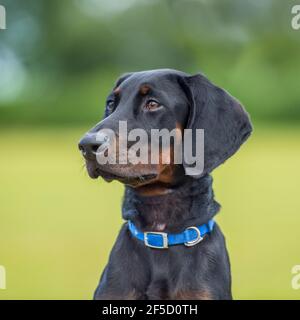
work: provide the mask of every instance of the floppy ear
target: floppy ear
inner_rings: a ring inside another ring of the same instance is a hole
[[[236,152],[243,143],[251,134],[252,128],[249,117],[247,113],[238,101],[224,90],[211,83],[207,78],[200,74],[185,78],[185,81],[190,101],[190,113],[187,124],[187,128],[193,130],[193,142],[192,144],[193,154],[195,154],[196,142],[194,133],[195,129],[204,129],[204,169],[200,177],[210,172],[225,161]],[[188,165],[184,164],[186,170]]]
[[[129,73],[126,73],[120,76],[116,82],[112,90],[112,91],[116,89],[118,86],[132,75],[133,75],[133,72]],[[106,107],[105,106],[105,110],[103,119],[107,117],[108,115],[108,111]]]

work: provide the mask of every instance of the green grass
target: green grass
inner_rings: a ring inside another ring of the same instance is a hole
[[[76,129],[20,129],[12,128],[0,130],[1,156],[0,161],[0,265],[5,266],[7,274],[7,290],[0,290],[0,299],[90,299],[104,265],[121,223],[120,207],[123,187],[117,183],[108,184],[102,181],[89,179],[82,166],[83,162],[77,149],[76,144],[84,130]],[[274,129],[257,130],[250,141],[229,161],[214,172],[214,183],[216,198],[223,207],[217,219],[226,237],[232,265],[233,289],[234,297],[241,299],[270,299],[282,298],[300,299],[300,291],[293,290],[291,286],[291,268],[300,262],[299,248],[300,238],[300,201],[299,196],[300,130],[295,129],[273,128]]]

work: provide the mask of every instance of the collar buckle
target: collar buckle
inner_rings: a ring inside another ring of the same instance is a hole
[[[144,232],[144,242],[147,247],[158,249],[167,249],[168,247],[168,237],[167,233],[163,232]],[[156,244],[151,243],[151,239],[148,237],[151,236],[155,243],[158,240],[156,239],[155,241],[156,236],[160,236],[161,238],[162,245]]]

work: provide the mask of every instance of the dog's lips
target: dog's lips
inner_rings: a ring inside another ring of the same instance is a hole
[[[147,175],[143,175],[136,177],[129,177],[124,180],[124,183],[133,187],[139,187],[150,183],[154,180],[156,180],[157,176],[156,174],[145,174]]]
[[[135,187],[140,186],[146,184],[150,182],[154,179],[156,179],[157,175],[155,174],[148,174],[136,176],[122,176],[114,173],[110,173],[98,170],[97,169],[98,175],[99,176],[100,176],[106,180],[107,181],[117,180],[127,185],[129,185]]]
[[[91,179],[96,179],[100,176],[104,179],[109,182],[113,180],[117,180],[127,185],[136,186],[138,186],[146,184],[157,178],[157,174],[145,174],[133,175],[127,174],[126,176],[118,173],[114,173],[104,170],[98,166],[96,162],[93,162],[87,161],[86,164],[87,171]]]
[[[97,179],[99,177],[99,173],[96,165],[94,162],[86,161],[86,168],[89,176],[93,179]]]

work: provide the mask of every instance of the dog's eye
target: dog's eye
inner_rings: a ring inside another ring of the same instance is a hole
[[[113,112],[114,108],[115,105],[113,100],[109,100],[108,102],[107,100],[107,105],[106,106],[107,110],[111,112],[112,110]]]
[[[158,109],[156,108],[160,107],[159,103],[157,101],[153,100],[149,100],[146,104],[145,107],[146,109],[151,110]]]

